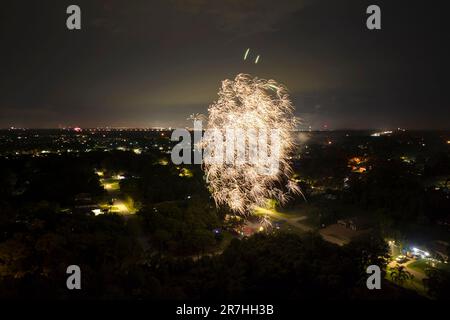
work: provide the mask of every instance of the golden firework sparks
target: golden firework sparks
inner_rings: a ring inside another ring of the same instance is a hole
[[[294,148],[294,139],[293,134],[297,121],[293,114],[294,109],[285,87],[272,80],[258,79],[245,74],[238,74],[234,80],[224,80],[218,95],[218,100],[208,107],[208,117],[207,132],[219,132],[224,139],[219,142],[224,144],[226,161],[207,161],[206,157],[203,165],[209,189],[217,205],[228,205],[232,211],[243,214],[251,214],[256,207],[265,207],[269,199],[274,199],[283,204],[290,198],[292,194],[300,192],[297,184],[290,180],[292,173],[288,160]],[[246,160],[254,149],[248,135],[249,132],[258,133],[261,140],[261,133],[276,132],[279,139],[263,139],[271,153],[272,159],[276,156],[277,165],[276,170],[267,171],[268,163],[260,154],[256,161],[239,161],[239,149],[245,151]],[[205,149],[217,147],[218,142],[217,137],[205,134],[201,144]],[[246,139],[240,139],[238,135],[233,137],[227,136],[227,132],[246,133]],[[277,142],[276,151],[272,148]],[[234,150],[231,154],[228,150]]]

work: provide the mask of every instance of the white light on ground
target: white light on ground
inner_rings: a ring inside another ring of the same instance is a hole
[[[93,209],[92,211],[96,217],[97,216],[103,214],[102,210],[100,209]]]

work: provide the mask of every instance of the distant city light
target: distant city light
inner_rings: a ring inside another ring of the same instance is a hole
[[[373,137],[378,137],[380,136],[392,134],[392,131],[383,131],[381,132],[377,132],[370,135]]]
[[[160,159],[158,162],[159,165],[161,165],[165,166],[169,164],[168,160],[166,159]]]

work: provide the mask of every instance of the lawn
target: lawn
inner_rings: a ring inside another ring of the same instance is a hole
[[[119,180],[111,178],[107,179],[100,179],[101,184],[105,190],[106,190],[109,192],[119,191],[120,187],[119,182]]]
[[[425,269],[429,268],[433,268],[433,267],[430,263],[430,262],[425,259],[420,259],[418,260],[413,262],[408,265],[408,267],[419,272],[425,273]],[[436,262],[434,266],[434,267],[445,271],[450,272],[450,266],[447,264]]]
[[[422,281],[415,277],[413,279],[404,281],[402,284],[395,283],[391,278],[392,268],[388,267],[387,268],[386,272],[386,276],[385,278],[389,281],[406,289],[412,290],[423,296],[427,297],[427,293],[424,286]]]
[[[423,273],[426,271],[424,270],[431,267],[425,259],[419,259],[421,260],[417,260],[409,264],[408,267],[416,271]]]

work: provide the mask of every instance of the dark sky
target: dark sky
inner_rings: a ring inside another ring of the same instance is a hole
[[[241,72],[264,78],[272,78],[287,86],[296,107],[296,114],[304,120],[304,127],[321,128],[326,124],[330,129],[388,128],[399,127],[419,129],[450,129],[448,65],[448,14],[439,1],[411,1],[317,0],[279,1],[271,0],[159,0],[98,0],[80,1],[50,0],[30,1],[16,0],[0,6],[0,127],[114,126],[137,127],[190,125],[186,118],[194,112],[205,113],[209,104],[215,99],[221,80],[232,77]],[[382,30],[370,31],[366,28],[366,6],[377,3],[382,9]],[[66,7],[77,3],[82,9],[82,31],[66,30]],[[258,64],[242,60],[246,48],[251,48],[250,57],[262,56]]]

